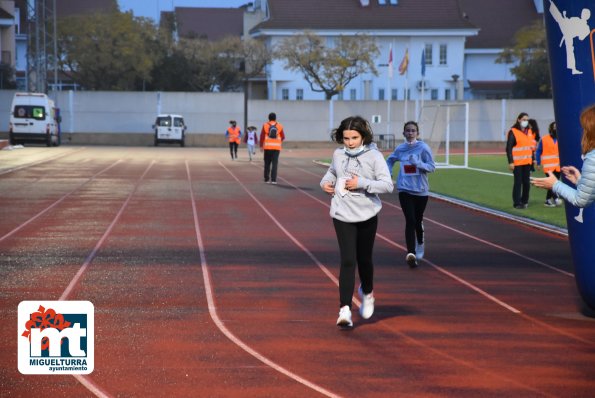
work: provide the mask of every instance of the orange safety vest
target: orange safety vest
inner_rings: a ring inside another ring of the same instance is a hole
[[[541,139],[542,145],[541,163],[545,174],[549,171],[555,171],[560,172],[560,162],[559,157],[558,142],[553,139],[550,134]]]
[[[264,131],[265,131],[263,147],[264,150],[282,150],[282,141],[281,134],[283,131],[283,127],[280,123],[274,122],[267,122],[263,127]],[[272,124],[276,125],[277,129],[277,138],[269,138],[269,129]]]
[[[530,137],[530,138],[532,142],[532,150],[535,151],[537,146],[536,136],[534,132],[529,128],[527,131],[527,136]]]
[[[235,126],[237,127],[230,127],[227,129],[228,135],[228,139],[230,143],[234,142],[238,144],[240,144],[240,131],[239,127]]]
[[[513,128],[511,130],[515,137],[516,145],[512,148],[513,162],[515,166],[531,165],[533,163],[532,154],[535,147],[535,143],[534,136],[531,130],[529,130],[530,134],[526,134],[520,130]]]

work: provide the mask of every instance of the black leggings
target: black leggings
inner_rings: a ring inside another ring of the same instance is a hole
[[[372,258],[372,253],[377,229],[378,219],[376,215],[370,219],[362,222],[350,223],[337,220],[333,218],[333,222],[336,233],[340,251],[340,259],[341,263],[340,268],[339,282],[340,306],[352,306],[352,299],[355,286],[355,269],[357,265],[360,280],[363,292],[368,295],[373,289],[373,278],[374,270]]]
[[[407,252],[415,254],[415,249],[416,237],[418,243],[422,244],[424,240],[423,219],[424,212],[428,201],[428,196],[420,196],[414,195],[404,192],[399,192],[399,199],[402,210],[405,217],[405,233]]]
[[[229,142],[230,154],[232,159],[235,157],[237,160],[238,143],[234,142]]]

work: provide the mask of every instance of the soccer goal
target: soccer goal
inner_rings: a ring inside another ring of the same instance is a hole
[[[419,122],[421,135],[421,139],[429,145],[435,158],[436,167],[449,168],[459,167],[464,168],[468,167],[469,141],[469,102],[461,102],[459,103],[431,104],[423,106],[420,113]]]

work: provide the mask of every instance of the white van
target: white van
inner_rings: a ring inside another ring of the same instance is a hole
[[[185,132],[187,127],[182,116],[174,114],[159,114],[156,119],[155,124],[151,125],[154,130],[154,145],[157,146],[161,142],[179,142],[180,146],[185,147]]]
[[[43,142],[48,146],[54,145],[59,146],[61,142],[60,131],[60,121],[59,109],[55,108],[54,103],[46,94],[40,93],[15,93],[11,107],[11,113],[9,125],[9,141],[12,146],[19,142]]]

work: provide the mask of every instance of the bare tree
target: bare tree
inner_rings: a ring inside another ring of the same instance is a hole
[[[277,58],[286,62],[286,69],[301,72],[313,91],[318,92],[324,92],[327,100],[339,93],[356,77],[364,73],[378,74],[373,61],[379,54],[379,50],[373,38],[366,35],[342,36],[335,38],[333,47],[324,45],[326,39],[311,32],[304,33],[285,39],[276,50]]]

